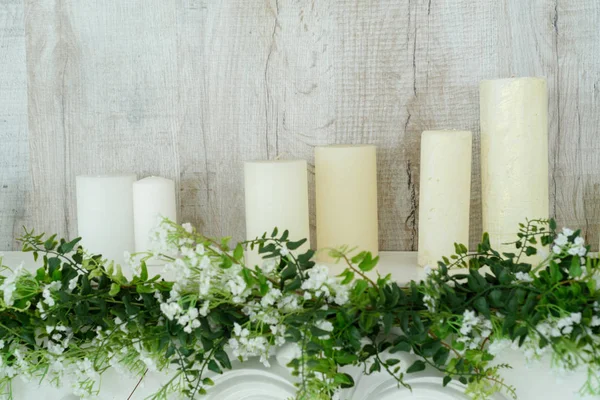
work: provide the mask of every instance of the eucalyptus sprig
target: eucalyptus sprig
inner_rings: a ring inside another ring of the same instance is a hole
[[[70,241],[27,231],[21,239],[24,249],[43,265],[33,275],[22,268],[0,270],[0,392],[12,399],[11,383],[15,377],[72,386],[76,395],[91,396],[101,392],[100,377],[109,367],[143,378],[148,371],[164,371],[170,379],[152,398],[163,400],[176,393],[192,399],[210,391],[214,377],[255,356],[268,366],[275,352],[284,347],[294,355],[289,365],[298,384],[297,400],[343,398],[343,389],[354,386],[354,377],[346,371],[345,366],[361,367],[365,374],[387,373],[402,386],[410,388],[407,376],[430,368],[440,371],[442,386],[455,380],[465,385],[471,397],[484,400],[500,390],[516,398],[516,389],[504,381],[500,372],[511,366],[495,362],[495,356],[506,347],[521,348],[528,360],[551,354],[553,367],[568,370],[586,367],[589,377],[581,392],[600,394],[599,353],[600,314],[598,261],[590,257],[579,233],[565,229],[558,233],[554,221],[532,220],[520,225],[513,252],[501,253],[491,247],[487,233],[474,253],[461,244],[455,244],[456,254],[441,260],[424,281],[400,285],[388,276],[376,275],[377,257],[345,247],[330,250],[329,255],[346,266],[338,277],[330,276],[328,267],[314,263],[314,252],[297,253],[306,240],[292,241],[288,231],[275,230],[270,234],[232,246],[228,238],[217,240],[206,237],[187,224],[179,225],[164,219],[155,233],[159,251],[127,256],[134,277],[127,278],[119,265],[82,249],[78,239]],[[147,264],[150,258],[162,260],[171,280],[149,275]],[[261,265],[246,265],[244,251],[257,251],[263,258]],[[402,353],[412,353],[418,358],[406,366]]]

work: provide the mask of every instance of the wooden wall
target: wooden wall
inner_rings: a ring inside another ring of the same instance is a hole
[[[583,228],[596,249],[600,227],[600,5],[597,0],[252,0],[105,0],[98,2],[43,0],[0,0],[0,248],[17,247],[13,239],[23,224],[69,236],[77,235],[74,202],[74,177],[79,174],[136,171],[140,177],[153,174],[178,180],[181,221],[192,221],[210,235],[243,236],[244,224],[242,164],[244,160],[283,157],[307,158],[312,165],[314,145],[339,143],[373,143],[379,145],[380,247],[385,250],[413,250],[417,248],[419,160],[419,140],[422,130],[441,128],[471,129],[475,134],[472,209],[472,244],[481,236],[478,115],[478,82],[482,79],[516,76],[547,76],[550,93],[550,163],[551,207],[560,224]],[[314,171],[311,165],[310,180],[312,196]]]

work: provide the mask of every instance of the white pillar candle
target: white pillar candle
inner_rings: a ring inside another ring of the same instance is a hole
[[[136,179],[136,174],[122,175],[76,176],[77,213],[78,223],[78,235],[82,237],[82,244],[89,252],[101,254],[106,258],[122,264],[124,259],[124,251],[134,251],[133,206],[133,193],[132,186]]]
[[[434,268],[444,255],[448,257],[455,253],[454,242],[468,246],[469,232],[472,141],[472,135],[470,131],[427,131],[423,132],[421,142],[420,187],[419,214],[419,233],[418,262],[420,266],[428,265]]]
[[[310,249],[310,238],[308,192],[307,165],[306,160],[275,160],[273,161],[254,161],[245,163],[245,194],[246,216],[246,237],[249,241],[265,234],[270,235],[276,226],[282,235],[285,230],[289,230],[289,240],[296,241],[306,238],[307,242],[293,252],[300,255]],[[255,250],[246,252],[246,264],[253,266],[262,264],[262,256]]]
[[[177,217],[176,212],[176,204],[175,185],[174,181],[160,177],[151,176],[140,180],[133,184],[133,206],[135,241],[135,252],[153,251],[157,246],[150,240],[150,233],[156,228],[157,224],[161,217],[165,217],[175,221]]]
[[[546,81],[542,78],[516,78],[508,79],[481,81],[480,88],[481,153],[483,222],[483,230],[489,233],[492,246],[501,251],[515,251],[514,246],[499,246],[504,243],[517,241],[518,225],[528,219],[549,218],[548,151],[548,98]]]
[[[331,261],[324,249],[335,248],[344,245],[355,247],[357,251],[370,251],[374,257],[378,255],[378,224],[377,189],[376,147],[372,145],[334,145],[315,148],[315,155],[317,230],[317,240],[319,251],[318,258],[322,261]]]

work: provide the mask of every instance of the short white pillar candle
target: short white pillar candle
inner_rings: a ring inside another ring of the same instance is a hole
[[[437,262],[444,256],[450,257],[455,251],[454,246],[455,242],[468,246],[469,234],[472,140],[472,135],[470,131],[460,131],[445,130],[441,131],[424,131],[421,138],[419,226],[418,262],[420,266],[437,266]]]
[[[82,237],[82,245],[90,252],[100,254],[105,258],[122,264],[124,259],[124,251],[134,251],[133,206],[133,193],[132,186],[136,179],[136,174],[110,175],[76,176],[76,187],[78,230],[78,235]]]
[[[489,233],[492,246],[501,251],[515,251],[514,247],[503,246],[500,244],[517,241],[518,225],[528,219],[549,218],[548,134],[548,96],[545,78],[512,78],[482,81],[480,85],[481,155],[483,230]]]
[[[133,210],[134,216],[135,252],[154,251],[157,243],[153,243],[150,237],[151,232],[155,229],[162,216],[176,222],[177,214],[176,205],[175,182],[172,180],[160,177],[151,176],[140,180],[133,184]]]
[[[315,148],[316,199],[317,229],[318,259],[325,262],[331,261],[324,249],[335,248],[344,245],[355,247],[357,251],[370,251],[374,257],[378,255],[378,224],[376,146],[370,145],[333,145]]]
[[[245,163],[245,184],[246,238],[250,241],[265,234],[270,235],[276,226],[281,236],[284,230],[289,230],[289,239],[293,241],[308,239],[306,243],[293,252],[297,254],[302,254],[310,248],[310,237],[308,191],[307,164],[305,160],[275,160],[271,161],[253,161]],[[262,265],[262,256],[255,250],[246,252],[246,261],[249,266]]]

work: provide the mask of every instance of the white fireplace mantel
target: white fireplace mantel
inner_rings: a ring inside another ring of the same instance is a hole
[[[292,377],[287,369],[279,364],[274,357],[271,368],[265,368],[261,363],[254,361],[243,363],[234,362],[234,370],[212,377],[215,385],[204,398],[208,400],[284,400],[294,396],[295,390]],[[502,371],[507,383],[516,387],[518,398],[525,400],[559,400],[580,399],[578,392],[586,377],[585,372],[561,375],[551,370],[548,358],[527,366],[520,352],[509,350],[497,357],[497,363],[507,363],[513,366],[512,370]],[[443,389],[441,376],[436,371],[426,370],[421,373],[408,375],[408,382],[413,388],[412,393],[404,388],[398,388],[394,380],[384,373],[364,377],[359,368],[351,368],[346,371],[353,375],[356,383],[355,387],[344,392],[341,398],[345,400],[398,400],[403,399],[440,400],[467,399],[460,384],[453,382]],[[391,273],[394,279],[400,282],[421,279],[424,275],[423,269],[416,266],[417,254],[413,252],[382,252],[378,271],[382,274]],[[18,400],[40,398],[51,400],[73,400],[77,399],[68,388],[56,389],[46,385],[37,386],[32,383],[24,383],[16,378],[14,388],[14,398]],[[126,400],[139,379],[132,377],[128,377],[110,370],[103,376],[100,400]],[[165,374],[148,374],[131,399],[141,400],[154,393],[167,378]],[[12,252],[4,252],[4,265],[15,266],[24,261],[27,269],[34,270],[35,264],[30,253]],[[410,365],[413,356],[405,354],[406,365]],[[494,400],[508,400],[509,396],[497,395]]]

